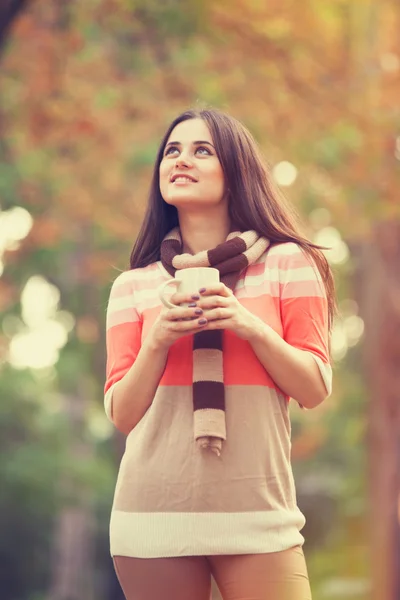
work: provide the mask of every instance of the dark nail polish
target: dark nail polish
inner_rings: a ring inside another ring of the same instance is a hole
[[[200,293],[204,293],[206,290],[206,288],[201,288],[199,291]]]
[[[193,295],[190,297],[195,300],[199,300],[200,298],[201,297],[197,294]]]
[[[203,310],[199,308],[195,310],[195,314],[200,315],[203,313]]]
[[[203,318],[201,319],[197,322],[201,325],[203,325],[207,323],[207,319]]]
[[[195,307],[198,305],[194,302],[189,304],[188,303],[188,307]]]

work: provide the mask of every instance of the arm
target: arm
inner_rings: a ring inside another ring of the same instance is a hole
[[[274,330],[260,320],[260,326],[249,341],[255,353],[262,364],[279,388],[288,396],[293,398],[306,408],[314,408],[324,400],[328,395],[326,387],[317,364],[310,353],[293,347],[279,336]]]
[[[142,324],[140,316],[135,308],[132,281],[132,271],[120,275],[113,284],[107,311],[107,377],[105,387],[105,409],[108,417],[120,431],[127,434],[136,426],[151,405],[166,365],[170,346],[182,337],[194,334],[201,329],[196,307],[188,307],[184,305],[193,301],[190,295],[174,294],[171,300],[176,304],[176,308],[161,310],[142,344]]]
[[[277,253],[283,252],[273,260],[278,259],[280,308],[283,331],[283,339],[272,329],[261,321],[249,341],[260,361],[281,390],[305,408],[317,407],[331,393],[332,383],[332,374],[329,362],[328,337],[328,318],[326,293],[318,271],[311,259],[296,244],[286,244],[281,251],[277,247]]]
[[[112,419],[116,427],[121,431],[127,435],[137,424],[142,418],[152,403],[160,380],[164,371],[168,354],[168,350],[163,350],[156,347],[152,342],[150,338],[147,338],[140,349],[134,364],[118,383],[114,386],[113,395],[113,402]]]
[[[134,292],[132,288],[132,275],[129,271],[118,276],[112,287],[107,310],[107,374],[105,386],[105,410],[108,417],[120,431],[127,434],[137,425],[151,404],[166,364],[168,350],[156,348],[149,338],[141,345],[142,322],[134,304]]]

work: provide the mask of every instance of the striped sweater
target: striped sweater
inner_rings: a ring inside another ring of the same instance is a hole
[[[221,456],[199,450],[193,436],[192,372],[193,365],[192,336],[184,336],[170,347],[165,369],[149,409],[127,437],[125,450],[119,469],[111,515],[110,532],[111,554],[143,558],[195,555],[261,553],[281,551],[304,542],[301,532],[306,520],[298,507],[290,459],[290,436],[289,399],[275,384],[256,356],[250,344],[226,329],[224,333],[224,370],[227,438]],[[324,288],[318,271],[307,255],[294,243],[284,243],[272,247],[242,273],[234,290],[235,296],[242,305],[265,322],[290,344],[311,354],[317,364],[329,396],[332,376],[328,354],[327,302]],[[107,373],[105,387],[105,412],[112,422],[112,391],[135,361],[141,346],[162,307],[156,290],[170,276],[160,262],[121,273],[112,286],[107,312]]]

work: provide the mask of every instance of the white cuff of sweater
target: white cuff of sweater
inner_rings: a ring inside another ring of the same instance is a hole
[[[309,351],[309,353],[317,364],[318,368],[325,386],[328,398],[332,392],[332,370],[331,365],[323,362],[320,357],[316,355]]]
[[[107,418],[112,422],[112,402],[113,392],[118,382],[115,382],[107,391],[104,396],[104,407]]]

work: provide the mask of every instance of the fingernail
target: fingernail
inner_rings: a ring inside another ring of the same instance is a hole
[[[198,305],[194,302],[189,304],[188,303],[188,307],[195,307]]]
[[[207,319],[203,318],[201,319],[197,322],[201,325],[205,324],[207,323]]]
[[[206,290],[206,288],[201,288],[199,291],[200,293],[204,293]]]
[[[193,295],[190,297],[195,300],[199,300],[200,298],[201,297],[197,294]]]
[[[203,312],[203,310],[199,308],[194,311],[195,313],[196,314],[201,315]]]

